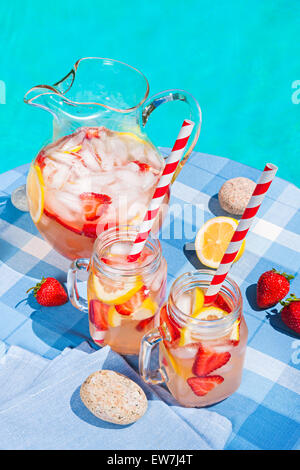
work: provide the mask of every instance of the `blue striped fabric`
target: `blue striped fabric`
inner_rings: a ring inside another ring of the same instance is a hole
[[[227,449],[300,449],[300,337],[290,330],[281,322],[278,307],[263,312],[255,307],[255,285],[261,273],[273,267],[294,274],[295,278],[291,283],[291,291],[300,296],[299,270],[300,266],[300,190],[293,185],[276,176],[261,207],[248,236],[244,256],[232,267],[231,275],[240,286],[243,295],[245,316],[249,331],[249,338],[242,384],[237,392],[222,402],[209,408],[231,419],[233,432],[227,444]],[[28,164],[0,175],[0,338],[8,345],[18,345],[49,359],[56,357],[66,346],[75,347],[89,337],[87,317],[71,306],[70,302],[60,307],[44,308],[38,305],[32,295],[28,297],[25,292],[43,276],[54,276],[65,283],[69,261],[54,252],[37,231],[28,213],[22,213],[13,207],[10,201],[11,191],[25,182]],[[169,286],[179,274],[192,269],[201,267],[193,249],[193,241],[197,230],[203,222],[217,215],[229,215],[222,211],[218,203],[217,194],[225,179],[237,176],[245,176],[257,181],[261,171],[224,158],[194,152],[172,187],[171,209],[160,235],[164,254],[168,263],[168,278]]]

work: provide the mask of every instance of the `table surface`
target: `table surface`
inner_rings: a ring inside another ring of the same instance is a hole
[[[300,266],[300,189],[276,176],[247,237],[245,254],[232,268],[231,275],[240,286],[244,301],[244,312],[249,331],[248,345],[242,383],[237,392],[227,399],[209,408],[231,419],[233,430],[226,449],[300,449],[300,337],[287,328],[280,320],[279,307],[260,311],[255,304],[256,282],[261,273],[274,267],[295,276],[291,283],[291,292],[300,295],[300,285],[298,273]],[[8,345],[17,345],[51,359],[67,346],[74,347],[89,338],[87,317],[68,303],[60,307],[46,308],[39,306],[33,296],[27,296],[26,290],[34,285],[43,276],[53,276],[64,282],[70,262],[52,250],[37,231],[28,213],[21,212],[13,207],[10,200],[11,191],[25,182],[28,165],[24,165],[0,175],[0,338]],[[172,208],[160,234],[163,251],[168,263],[168,287],[178,275],[189,270],[202,267],[195,254],[192,243],[197,230],[203,222],[215,216],[226,215],[219,206],[217,193],[226,179],[238,176],[245,176],[257,181],[261,171],[224,158],[194,152],[172,188]],[[169,233],[178,235],[169,239]],[[182,237],[177,234],[182,228]]]

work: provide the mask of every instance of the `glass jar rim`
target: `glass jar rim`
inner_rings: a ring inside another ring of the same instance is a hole
[[[205,269],[193,270],[195,271],[186,272],[179,276],[173,283],[170,290],[167,302],[168,310],[178,324],[182,327],[187,326],[196,331],[209,333],[218,330],[224,330],[231,328],[232,324],[237,320],[240,314],[242,303],[242,297],[240,289],[236,282],[231,277],[227,276],[222,285],[220,292],[230,295],[230,299],[233,304],[233,310],[225,316],[221,318],[213,320],[205,320],[193,317],[180,310],[176,304],[176,301],[179,295],[194,287],[203,287],[204,282],[206,288],[216,271]],[[206,277],[206,279],[199,279],[200,276]]]
[[[153,251],[154,256],[137,266],[136,263],[132,263],[128,262],[127,266],[121,265],[111,265],[104,262],[101,257],[101,253],[114,243],[122,241],[134,241],[139,230],[139,226],[129,225],[121,225],[117,227],[111,227],[101,233],[97,238],[94,244],[93,255],[92,254],[93,260],[100,272],[113,278],[116,276],[124,276],[128,278],[134,278],[138,275],[142,274],[145,275],[153,273],[157,270],[160,264],[162,256],[161,244],[158,239],[149,235],[145,245]]]

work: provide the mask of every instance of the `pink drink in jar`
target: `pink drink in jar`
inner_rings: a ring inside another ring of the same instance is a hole
[[[213,404],[226,398],[236,391],[240,384],[241,380],[248,333],[247,327],[242,312],[242,299],[240,291],[236,283],[227,277],[214,304],[208,306],[204,306],[204,294],[213,275],[212,271],[200,270],[192,273],[187,273],[179,277],[172,285],[168,301],[162,308],[160,314],[160,327],[153,330],[144,336],[140,356],[140,362],[141,374],[145,381],[155,383],[165,382],[170,391],[179,403],[188,407],[201,407]],[[155,371],[149,371],[149,349],[159,341],[160,370]]]
[[[77,307],[88,312],[90,334],[94,342],[100,346],[108,345],[114,350],[122,354],[138,354],[141,340],[144,334],[155,326],[158,322],[159,311],[164,299],[166,287],[167,265],[162,255],[159,241],[149,238],[137,262],[128,262],[127,258],[136,235],[136,230],[120,227],[117,231],[113,228],[105,231],[97,239],[89,266],[89,273],[87,289],[88,308],[82,309],[77,295],[77,286],[73,276],[74,266],[78,261],[73,262],[68,281],[71,302]]]

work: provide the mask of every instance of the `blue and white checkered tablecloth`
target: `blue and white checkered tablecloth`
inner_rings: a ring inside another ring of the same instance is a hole
[[[210,408],[229,418],[233,426],[233,432],[227,444],[227,449],[300,449],[300,338],[281,322],[278,308],[261,311],[255,307],[255,285],[260,274],[273,267],[296,275],[291,284],[291,291],[300,296],[300,278],[298,274],[300,266],[300,189],[277,177],[272,184],[247,237],[245,255],[232,267],[231,275],[241,287],[244,301],[244,312],[249,331],[249,338],[242,384],[235,394]],[[28,213],[20,212],[12,206],[10,199],[12,190],[24,183],[28,164],[0,175],[0,338],[8,345],[18,345],[47,358],[54,358],[67,346],[76,346],[89,337],[87,317],[68,303],[60,307],[44,308],[38,305],[32,296],[26,296],[26,290],[32,286],[43,276],[54,276],[65,283],[69,261],[54,252],[38,233]],[[172,208],[161,234],[163,251],[168,263],[168,276],[169,286],[178,275],[189,270],[202,267],[196,257],[191,244],[197,230],[202,222],[217,215],[226,215],[218,205],[217,193],[226,179],[238,176],[245,176],[257,181],[261,171],[224,158],[194,152],[172,188]]]

